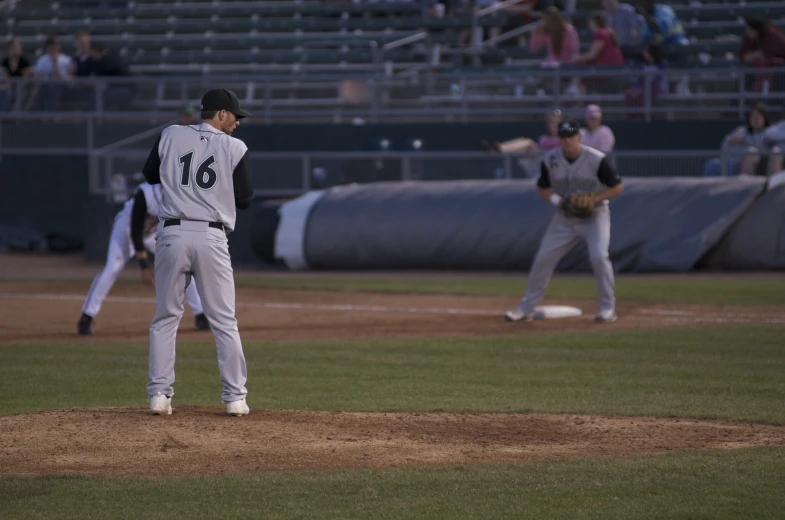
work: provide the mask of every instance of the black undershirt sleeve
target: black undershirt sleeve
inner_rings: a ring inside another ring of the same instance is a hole
[[[156,140],[154,145],[142,169],[142,172],[149,184],[160,184],[160,170],[161,162],[159,152],[159,147],[161,136],[159,136]]]
[[[608,187],[613,187],[622,183],[621,179],[615,168],[608,162],[607,157],[603,157],[599,165],[597,174],[600,181]]]
[[[544,160],[541,163],[541,173],[539,178],[537,182],[537,186],[542,189],[546,189],[551,187],[551,183],[549,173],[546,166]]]
[[[144,250],[144,244],[143,240],[144,228],[147,212],[147,207],[145,197],[143,192],[140,188],[135,194],[131,218],[131,236],[134,248],[136,252],[140,252]]]
[[[249,154],[247,150],[246,152],[238,163],[233,172],[233,183],[236,208],[243,210],[249,208],[254,196]]]

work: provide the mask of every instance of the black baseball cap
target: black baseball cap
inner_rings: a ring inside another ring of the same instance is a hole
[[[559,123],[557,132],[559,137],[571,137],[580,134],[580,127],[579,123],[575,120],[569,119],[571,120],[565,120]]]
[[[207,92],[203,97],[201,103],[201,111],[206,112],[226,110],[236,115],[238,119],[251,116],[250,112],[240,109],[239,100],[233,91],[226,89],[214,89]]]

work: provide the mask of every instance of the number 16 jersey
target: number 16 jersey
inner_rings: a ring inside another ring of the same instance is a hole
[[[244,209],[249,206],[253,196],[248,148],[243,142],[203,122],[197,125],[184,126],[174,125],[165,129],[151,151],[142,171],[150,184],[160,183],[162,195],[160,204],[159,217],[163,219],[179,219],[222,223],[227,233],[235,229],[236,207]]]

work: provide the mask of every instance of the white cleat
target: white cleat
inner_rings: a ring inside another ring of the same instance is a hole
[[[617,321],[617,316],[614,310],[609,310],[607,311],[602,311],[594,317],[594,323],[611,323]]]
[[[154,396],[150,398],[150,413],[153,415],[172,415],[171,398],[172,397],[168,397],[159,392]]]
[[[507,322],[525,321],[529,322],[534,320],[534,313],[525,313],[520,308],[505,313],[504,318]]]
[[[249,414],[250,410],[246,403],[245,397],[243,399],[236,401],[226,403],[226,414],[230,416],[241,416]]]

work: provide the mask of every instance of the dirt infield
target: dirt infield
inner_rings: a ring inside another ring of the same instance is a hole
[[[750,446],[785,445],[785,427],[693,420],[524,414],[358,413],[254,410],[249,417],[227,418],[218,409],[176,406],[173,417],[150,417],[145,409],[115,408],[64,410],[0,417],[0,475],[120,474],[171,475],[297,469],[367,468],[527,461],[595,456],[618,456],[697,449],[726,449]],[[502,320],[504,311],[517,305],[517,298],[248,289],[237,290],[237,316],[244,341],[292,341],[506,335],[520,335],[553,330],[577,330],[597,327],[592,321],[596,302],[552,300],[547,304],[574,305],[585,311],[583,317],[510,324]],[[155,305],[151,288],[123,283],[116,284],[95,323],[95,337],[77,336],[76,324],[95,269],[69,259],[58,272],[51,259],[0,258],[4,279],[0,279],[0,341],[76,342],[148,341],[148,331]],[[782,309],[721,306],[663,306],[620,301],[618,323],[602,326],[609,329],[682,326],[710,323],[785,323],[785,313]],[[195,331],[188,310],[178,333],[178,341],[212,341],[211,334]]]
[[[689,420],[525,414],[381,413],[354,413],[294,411],[255,411],[243,418],[226,417],[219,408],[177,407],[171,417],[150,417],[144,409],[112,408],[53,411],[0,418],[0,475],[63,475],[67,474],[108,475],[174,475],[309,469],[342,469],[517,462],[585,457],[613,457],[686,450],[729,449],[753,446],[785,446],[785,427]]]

